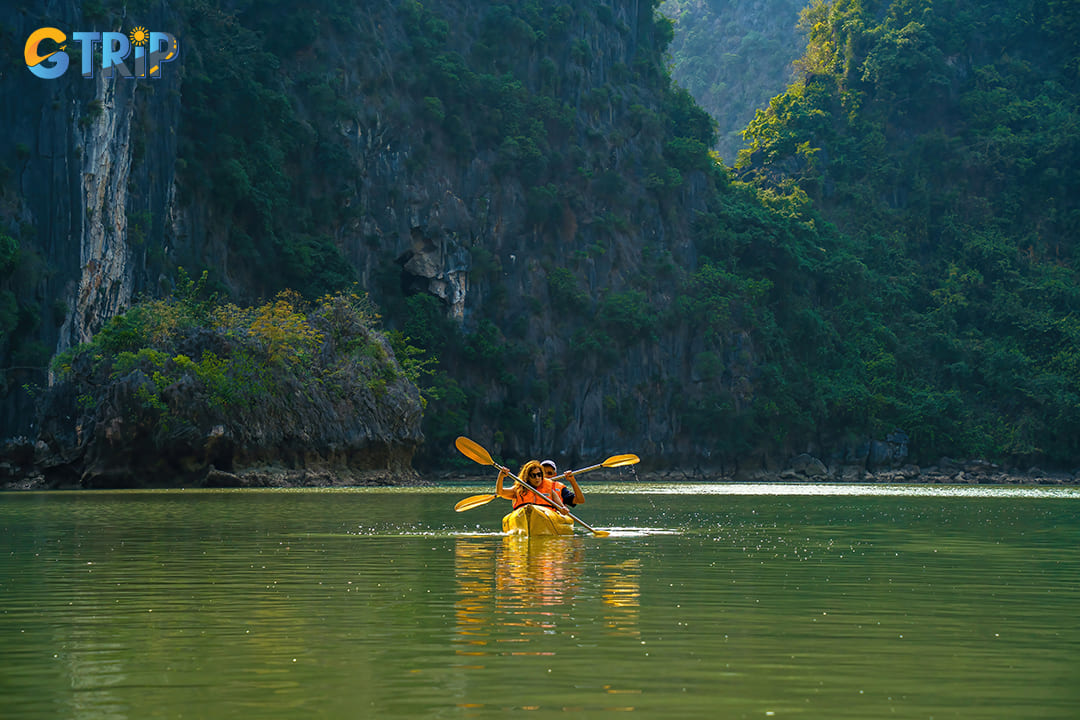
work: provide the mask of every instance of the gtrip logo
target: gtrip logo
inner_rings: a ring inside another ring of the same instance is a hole
[[[68,69],[70,62],[71,42],[80,45],[81,73],[84,78],[94,78],[95,69],[95,48],[100,47],[100,68],[105,79],[118,75],[128,78],[161,78],[162,64],[173,61],[178,57],[179,47],[176,37],[167,32],[149,32],[142,26],[133,28],[127,35],[120,32],[73,32],[70,41],[64,32],[54,27],[41,27],[29,35],[24,48],[24,56],[27,67],[36,76],[43,79],[55,79],[61,77]],[[127,62],[131,56],[131,67]]]

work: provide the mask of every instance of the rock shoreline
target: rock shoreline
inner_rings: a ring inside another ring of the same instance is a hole
[[[825,468],[823,472],[807,472],[794,469],[741,471],[734,473],[703,469],[641,472],[637,474],[640,479],[655,482],[682,482],[686,481],[751,483],[908,484],[977,485],[1080,485],[1080,472],[1046,471],[1036,467],[1020,470],[982,461],[946,466],[937,465],[925,467],[909,464],[896,468],[869,470],[856,466],[839,466],[833,469]]]
[[[431,485],[418,473],[411,470],[360,470],[348,468],[292,468],[271,466],[247,468],[232,472],[211,467],[205,473],[179,478],[170,478],[168,482],[140,482],[125,471],[112,477],[107,473],[98,474],[91,483],[79,480],[59,478],[37,468],[13,468],[9,462],[0,462],[0,491],[81,490],[110,489],[150,489],[301,488],[417,486]]]
[[[981,460],[963,462],[944,459],[936,465],[925,467],[909,464],[894,468],[868,470],[860,466],[845,465],[829,468],[819,461],[814,463],[794,462],[782,470],[742,470],[733,473],[721,468],[684,468],[641,470],[634,466],[608,470],[594,478],[599,482],[678,483],[683,482],[752,484],[896,484],[1080,486],[1080,472],[1045,471],[1037,467],[1020,470]],[[180,482],[133,484],[128,476],[113,483],[103,474],[92,487],[79,483],[58,481],[33,465],[16,467],[7,460],[0,462],[0,490],[50,490],[128,488],[311,488],[428,486],[449,482],[481,485],[494,482],[495,474],[458,471],[443,471],[423,474],[411,469],[356,469],[345,467],[293,468],[275,466],[253,467],[231,472],[212,467],[203,475]]]
[[[930,484],[953,485],[1080,485],[1080,472],[1046,471],[1036,467],[1020,470],[981,460],[969,461],[953,461],[944,459],[935,466],[922,467],[909,463],[896,468],[870,470],[854,465],[841,465],[831,469],[820,463],[804,465],[797,463],[781,470],[742,470],[733,472],[720,468],[686,468],[639,470],[634,466],[604,471],[603,475],[592,476],[600,482],[634,482],[671,483],[686,482],[752,484]],[[433,475],[437,482],[494,483],[494,475],[459,472],[446,472]]]

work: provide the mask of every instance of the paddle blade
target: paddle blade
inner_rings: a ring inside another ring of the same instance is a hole
[[[477,495],[466,498],[458,502],[454,507],[455,511],[460,512],[466,511],[489,503],[498,496],[493,495]]]
[[[480,464],[489,466],[494,465],[491,455],[481,446],[468,438],[460,435],[455,441],[455,445],[460,452],[472,460]]]
[[[610,457],[602,463],[603,467],[609,468],[612,467],[619,467],[631,465],[639,463],[640,459],[637,455],[631,454],[624,454]]]

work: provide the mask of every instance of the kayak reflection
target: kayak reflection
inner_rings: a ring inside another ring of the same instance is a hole
[[[502,538],[501,552],[498,557],[495,570],[497,599],[505,609],[518,609],[527,610],[540,606],[556,606],[572,599],[580,584],[584,548],[580,537],[533,537],[517,535],[509,535]]]
[[[591,616],[601,621],[610,635],[634,636],[638,634],[641,569],[640,559],[633,558],[614,563],[586,567],[586,544],[581,537],[533,537],[510,535],[497,538],[457,538],[455,548],[455,566],[458,594],[455,603],[456,626],[459,640],[473,647],[459,650],[459,654],[546,654],[540,649],[523,645],[537,636],[577,632],[584,618]]]
[[[455,547],[455,564],[458,592],[455,608],[458,636],[471,647],[457,653],[474,655],[501,654],[551,654],[519,644],[529,643],[530,637],[555,633],[561,620],[567,619],[571,627],[576,622],[569,616],[573,601],[580,588],[580,564],[585,556],[581,538],[567,537],[530,538],[526,536],[509,535],[493,540],[489,538],[458,538]]]
[[[604,618],[606,626],[613,635],[639,636],[638,619],[640,603],[641,565],[640,558],[632,558],[620,562],[603,566],[603,581],[601,593],[602,600],[607,608]]]

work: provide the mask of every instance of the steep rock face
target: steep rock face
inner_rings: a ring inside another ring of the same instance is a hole
[[[19,128],[8,142],[28,144],[14,215],[36,228],[26,239],[49,269],[32,287],[41,320],[29,334],[53,353],[84,340],[139,293],[160,294],[174,267],[212,268],[217,282],[241,298],[256,299],[279,289],[269,275],[293,262],[285,251],[273,268],[259,264],[288,242],[283,229],[268,226],[265,195],[247,190],[262,178],[221,154],[212,140],[262,124],[293,136],[280,166],[296,207],[317,207],[309,223],[291,230],[328,240],[382,306],[392,327],[410,323],[404,297],[417,293],[436,297],[467,340],[456,350],[437,348],[445,367],[474,397],[468,426],[443,429],[498,439],[492,449],[517,456],[555,451],[571,458],[628,446],[671,460],[709,450],[680,439],[680,419],[698,342],[679,322],[665,321],[678,281],[665,267],[695,268],[697,253],[688,227],[708,185],[699,170],[669,171],[661,105],[667,100],[652,2],[644,0],[526,9],[531,28],[496,4],[443,0],[435,3],[319,4],[300,19],[317,27],[311,43],[283,56],[284,94],[289,105],[242,105],[221,117],[181,116],[207,88],[238,94],[252,86],[215,81],[244,71],[221,65],[212,31],[246,44],[248,25],[285,44],[278,10],[205,4],[155,5],[137,20],[110,9],[111,22],[167,28],[180,36],[184,69],[154,81],[84,80],[73,71],[53,82],[29,75],[2,79],[12,94],[24,96],[43,124]],[[8,17],[12,45],[42,24],[94,25],[73,2]],[[4,435],[34,434],[20,382],[46,383],[41,374],[10,378]],[[466,57],[481,70],[467,75],[455,58]],[[257,135],[247,154],[267,149]],[[601,318],[604,333],[587,330]],[[198,147],[217,149],[203,158]]]
[[[5,170],[0,209],[0,230],[12,238],[19,248],[17,260],[0,284],[17,298],[18,320],[0,339],[0,347],[13,367],[5,368],[6,401],[0,404],[0,425],[5,436],[33,434],[33,401],[22,385],[45,386],[50,381],[46,370],[51,356],[88,339],[109,319],[126,308],[137,293],[156,290],[156,280],[147,273],[147,256],[162,256],[174,172],[179,101],[177,73],[164,73],[160,80],[105,79],[98,67],[92,80],[80,76],[80,43],[70,42],[68,49],[71,63],[62,77],[49,80],[38,78],[18,62],[0,77],[0,92],[18,102],[4,104],[0,121],[7,130],[0,139],[0,162]],[[26,38],[39,27],[57,27],[68,33],[122,29],[97,16],[86,16],[79,1],[0,7],[4,46],[10,58],[21,58]],[[164,3],[150,3],[136,21],[154,29],[175,26],[176,19]]]
[[[81,187],[79,213],[79,273],[77,284],[72,282],[64,299],[69,311],[59,332],[57,351],[88,341],[101,323],[126,308],[133,294],[138,258],[127,242],[128,191],[131,165],[131,128],[135,84],[102,79],[100,73],[94,81],[94,105],[101,110],[76,137],[81,149]]]
[[[10,438],[3,470],[9,476],[32,473],[47,485],[109,486],[171,483],[258,484],[386,481],[411,477],[411,456],[422,440],[420,403],[416,388],[402,378],[378,396],[369,392],[345,404],[330,397],[313,397],[299,384],[289,388],[277,406],[262,405],[259,412],[208,413],[198,405],[205,400],[182,383],[168,389],[177,418],[186,418],[183,432],[164,439],[147,416],[145,397],[150,378],[138,372],[116,378],[99,378],[81,390],[70,381],[57,384],[46,371],[50,357],[91,339],[108,320],[127,309],[139,294],[155,295],[172,288],[165,278],[181,260],[225,257],[200,208],[179,204],[175,184],[182,98],[181,64],[164,66],[161,79],[103,78],[99,67],[91,79],[79,75],[79,44],[72,42],[70,69],[60,79],[42,80],[23,67],[0,75],[0,92],[18,103],[5,103],[0,118],[7,131],[0,139],[0,230],[18,249],[16,262],[0,279],[0,288],[17,300],[16,318],[0,337],[0,346],[12,367],[3,368],[6,394],[0,417],[0,436]],[[182,17],[164,2],[145,4],[137,18],[109,5],[87,16],[77,1],[0,9],[4,46],[12,58],[22,57],[22,44],[37,27],[58,27],[70,35],[74,31],[130,30],[135,24],[184,36]],[[103,396],[87,406],[92,388],[105,388]],[[380,335],[385,355],[394,355]],[[33,350],[32,361],[18,359]]]
[[[628,445],[667,458],[699,448],[678,447],[680,393],[671,391],[688,372],[690,340],[678,325],[662,326],[659,318],[672,296],[673,283],[646,281],[655,290],[640,295],[636,309],[650,316],[650,328],[616,327],[600,348],[582,330],[605,298],[617,299],[641,285],[653,257],[666,257],[686,269],[695,266],[696,254],[686,222],[702,203],[703,177],[688,172],[677,191],[660,194],[644,187],[662,151],[662,137],[632,126],[633,108],[655,108],[663,101],[660,87],[641,77],[630,82],[630,69],[655,49],[653,6],[647,2],[615,2],[596,10],[576,5],[563,24],[494,61],[492,71],[506,73],[532,93],[547,92],[571,111],[566,127],[546,133],[554,154],[577,160],[576,179],[540,172],[542,183],[521,178],[522,156],[507,157],[509,141],[489,145],[478,139],[464,152],[454,146],[445,126],[424,122],[424,101],[438,95],[448,117],[455,111],[452,92],[404,78],[393,95],[356,96],[356,127],[348,129],[358,173],[350,202],[368,213],[340,235],[345,254],[360,268],[364,286],[376,288],[388,256],[398,263],[406,293],[427,292],[439,298],[465,334],[479,334],[488,321],[497,328],[489,358],[447,356],[445,349],[436,349],[451,373],[472,389],[477,398],[468,432],[495,439],[495,450],[521,456],[552,451],[576,458]],[[447,1],[425,4],[431,14],[449,26],[442,52],[471,58],[480,50],[492,5]],[[365,7],[361,27],[378,26],[386,46],[417,44],[399,13]],[[568,271],[583,304],[567,310],[550,294],[554,273]],[[558,186],[549,215],[536,220],[536,196],[549,179]],[[350,83],[362,88],[376,83],[385,66],[362,63]],[[597,190],[599,179],[617,178],[617,189],[606,194]],[[545,80],[545,62],[559,69],[555,79]],[[418,60],[404,54],[395,65],[400,68]],[[382,291],[380,302],[393,303],[393,292]]]

